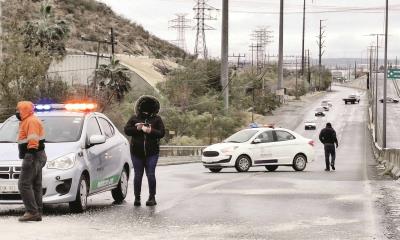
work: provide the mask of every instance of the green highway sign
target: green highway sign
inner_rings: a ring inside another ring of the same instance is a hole
[[[388,69],[388,78],[395,79],[400,79],[400,69]]]

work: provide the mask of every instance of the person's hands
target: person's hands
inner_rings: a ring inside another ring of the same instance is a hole
[[[142,130],[142,129],[144,125],[143,123],[136,123],[135,125],[138,131]]]
[[[336,148],[340,147],[338,146],[340,145],[336,144]]]
[[[143,125],[142,130],[144,133],[148,133],[148,135],[151,131],[151,127],[144,126]]]

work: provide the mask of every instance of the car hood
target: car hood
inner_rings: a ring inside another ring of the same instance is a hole
[[[78,142],[73,142],[71,143],[46,143],[46,147],[45,149],[48,160],[52,160],[70,153],[75,152],[80,148],[80,143]],[[19,162],[20,160],[18,156],[18,144],[16,143],[0,143],[0,165],[15,164],[15,162]]]
[[[242,143],[216,143],[218,144],[214,144],[209,146],[204,150],[207,151],[216,151],[224,149],[230,147],[237,147],[241,146]]]

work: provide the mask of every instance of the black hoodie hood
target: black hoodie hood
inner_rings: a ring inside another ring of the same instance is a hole
[[[159,101],[155,97],[147,95],[143,95],[145,96],[141,96],[136,102],[135,107],[135,111],[137,115],[141,115],[142,112],[147,112],[152,116],[154,116],[158,114],[160,109],[160,105]]]

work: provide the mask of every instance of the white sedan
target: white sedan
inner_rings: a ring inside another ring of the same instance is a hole
[[[202,164],[212,172],[219,172],[224,168],[235,167],[238,172],[244,172],[248,171],[250,167],[263,166],[269,171],[275,171],[280,166],[290,166],[297,171],[303,171],[306,167],[308,163],[314,161],[314,141],[303,137],[296,133],[287,129],[279,128],[252,128],[239,131],[231,136],[221,143],[215,144],[208,147],[203,151]]]

